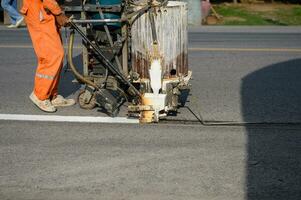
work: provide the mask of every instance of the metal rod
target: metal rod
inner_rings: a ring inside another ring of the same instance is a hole
[[[150,22],[152,34],[153,44],[158,44],[157,34],[156,31],[156,27],[154,17],[154,7],[151,11],[150,9],[149,16]]]
[[[123,71],[126,77],[127,75],[128,77],[129,72],[128,67],[128,55],[129,57],[128,53],[128,29],[127,24],[123,24],[121,29],[122,33],[122,37],[123,37],[127,38],[124,42],[122,48],[122,63]]]
[[[134,87],[132,83],[130,83],[124,75],[120,72],[118,70],[106,57],[102,52],[101,49],[90,40],[89,39],[80,29],[75,23],[71,21],[70,23],[71,27],[79,33],[82,37],[94,50],[97,54],[102,60],[102,61],[108,68],[112,73],[116,75],[117,78],[134,91],[136,96],[137,95],[140,98],[142,96],[140,92]]]
[[[87,19],[89,20],[81,19],[74,19],[70,20],[74,23],[79,24],[96,23],[119,23],[123,21],[122,19]]]
[[[114,49],[114,45],[113,40],[112,38],[108,27],[107,24],[104,24],[104,28],[109,42],[112,49],[112,51],[114,55],[115,61],[120,71],[122,71],[122,67],[118,57],[115,50]],[[99,8],[99,12],[101,19],[104,19],[104,15],[102,10],[100,6]],[[97,1],[97,5],[99,5],[99,1]]]

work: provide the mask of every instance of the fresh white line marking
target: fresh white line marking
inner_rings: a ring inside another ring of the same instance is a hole
[[[49,115],[34,115],[14,114],[0,114],[0,120],[21,121],[28,121],[57,122],[74,122],[95,123],[120,123],[131,124],[135,124],[139,123],[139,120],[135,119],[128,119],[124,117],[117,117],[113,118],[109,117],[102,117],[82,116],[69,116]]]

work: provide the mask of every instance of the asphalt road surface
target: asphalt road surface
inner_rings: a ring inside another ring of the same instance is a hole
[[[208,126],[197,124],[171,123],[154,125],[48,122],[36,122],[0,120],[0,199],[163,199],[249,199],[301,199],[301,78],[301,30],[297,27],[267,27],[263,28],[257,27],[206,27],[199,29],[191,29],[189,36],[189,61],[193,74],[192,89],[185,107],[179,110],[179,114],[171,119],[202,120],[206,123],[232,123],[236,125]],[[26,29],[21,29],[14,31],[0,27],[0,116],[6,114],[46,115],[33,106],[28,98],[32,88],[36,60]],[[72,82],[73,76],[67,71],[62,77],[60,89],[63,96],[76,97],[80,86]],[[71,108],[60,109],[55,115],[66,116],[106,116],[97,110],[87,111],[75,106]],[[121,117],[126,115],[121,111]]]

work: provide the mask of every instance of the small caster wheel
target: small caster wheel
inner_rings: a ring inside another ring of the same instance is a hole
[[[88,103],[86,102],[85,101],[85,90],[83,91],[81,91],[78,96],[77,101],[78,99],[78,104],[79,104],[81,108],[89,110],[91,110],[96,107],[96,102],[95,95],[93,95]]]

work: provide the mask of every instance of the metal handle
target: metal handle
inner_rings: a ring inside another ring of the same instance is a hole
[[[95,23],[119,23],[123,21],[122,19],[87,19],[89,20],[85,19],[72,19],[71,21],[76,24],[80,24]]]

